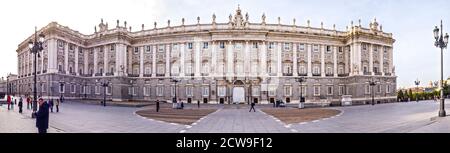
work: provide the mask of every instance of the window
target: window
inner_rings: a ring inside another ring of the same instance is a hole
[[[365,94],[370,94],[370,85],[365,85]]]
[[[165,71],[164,64],[158,64],[158,66],[157,71],[158,69],[157,73],[160,74],[165,74]]]
[[[315,44],[314,46],[313,44],[313,50],[314,52],[318,52],[319,50],[319,45]]]
[[[100,94],[99,90],[99,86],[96,85],[94,89],[95,89],[95,94]]]
[[[57,44],[58,42],[58,47],[61,48],[63,48],[64,42],[60,40],[58,40]]]
[[[65,91],[65,84],[64,83],[60,83],[59,90],[60,93],[64,93]]]
[[[69,45],[69,50],[74,50],[74,47],[76,47],[72,44]]]
[[[188,43],[188,49],[193,49],[193,44],[192,43]]]
[[[257,42],[253,42],[253,48],[257,49],[258,47],[258,43]]]
[[[221,86],[219,87],[218,88],[218,96],[224,97],[226,94],[226,87],[222,86]]]
[[[113,87],[109,86],[107,87],[106,88],[106,93],[107,95],[111,95],[112,88]]]
[[[275,96],[276,94],[276,90],[272,90],[274,89],[270,90],[269,91],[269,96]]]
[[[164,50],[164,45],[159,45],[158,50],[160,52],[164,52],[165,48]]]
[[[269,45],[269,49],[272,49],[274,46],[274,42],[270,42]]]
[[[203,45],[203,49],[208,49],[208,44],[209,46],[208,42],[204,42]]]
[[[285,96],[291,96],[292,92],[292,87],[290,86],[285,86],[284,89]]]
[[[338,74],[344,74],[344,69],[342,65],[339,65],[338,72]]]
[[[86,92],[86,86],[83,86],[81,92],[81,94],[85,94]]]
[[[176,90],[175,92],[175,86],[171,86],[171,96],[174,97],[175,95]]]
[[[240,43],[236,43],[235,45],[235,49],[241,49],[242,48],[242,44]]]
[[[115,44],[111,44],[110,46],[110,50],[113,51],[115,50]]]
[[[82,69],[79,69],[79,74],[81,74],[82,76],[83,72]]]
[[[316,85],[315,87],[314,85],[314,96],[320,96],[320,86]]]
[[[327,67],[327,71],[326,74],[331,75],[333,74],[332,68],[331,67]]]
[[[203,87],[202,94],[204,96],[209,96],[209,87]]]
[[[327,89],[327,95],[333,95],[333,86],[328,86]]]
[[[146,53],[151,53],[151,46],[149,45],[147,46],[146,47]]]
[[[377,93],[381,93],[381,85],[379,83],[377,86]]]
[[[386,93],[390,93],[391,92],[390,89],[390,85],[386,85]]]
[[[225,47],[225,43],[224,42],[220,42],[219,45],[221,49],[224,49]]]
[[[186,89],[186,94],[188,97],[192,97],[193,95],[193,87],[191,86],[187,86]]]
[[[330,46],[326,46],[326,51],[327,53],[331,53],[332,49],[332,47]]]
[[[314,66],[313,71],[313,73],[317,75],[318,74],[320,74],[320,70],[319,66]]]
[[[299,72],[302,74],[306,74],[306,71],[305,66],[300,66],[299,68]]]
[[[164,87],[160,86],[155,87],[157,88],[156,92],[157,96],[163,96],[163,88]]]
[[[363,68],[363,72],[365,73],[369,72],[367,70],[367,66],[364,66]]]
[[[134,50],[134,54],[138,54],[139,52],[139,47],[135,47]]]
[[[300,51],[304,51],[305,49],[305,44],[299,44],[298,47],[299,52]]]
[[[339,47],[338,51],[341,55],[343,52],[343,48],[341,47]]]
[[[284,49],[285,51],[289,51],[290,49],[290,43],[284,43]]]
[[[173,50],[178,50],[178,44],[173,44],[172,47]]]
[[[100,49],[101,54],[104,50],[104,46],[101,46]]]
[[[344,86],[339,86],[339,95],[343,95],[344,93]]]
[[[374,67],[373,70],[374,68],[374,73],[378,73],[378,67]]]
[[[305,85],[301,85],[299,88],[299,92],[301,93],[301,96],[306,96],[306,86]]]
[[[150,96],[151,87],[143,87],[143,90],[144,96]]]
[[[91,92],[91,86],[87,86],[85,87],[86,89],[86,94],[90,94]]]
[[[363,50],[367,50],[367,44],[362,44],[362,48]]]
[[[72,73],[72,67],[69,67],[69,73]]]
[[[76,85],[72,84],[71,85],[71,93],[75,93],[76,87]]]
[[[146,68],[145,66],[145,70],[144,74],[148,74],[146,75],[151,74],[151,69],[148,65]]]
[[[136,96],[137,94],[138,87],[132,87],[132,92],[133,96]]]

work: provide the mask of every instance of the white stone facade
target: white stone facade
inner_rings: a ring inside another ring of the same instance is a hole
[[[110,28],[103,21],[97,26],[95,34],[85,35],[53,22],[39,31],[46,35],[44,50],[37,62],[38,80],[38,95],[55,97],[63,94],[67,98],[86,98],[99,99],[103,97],[103,89],[97,81],[109,81],[113,84],[107,89],[107,98],[118,101],[127,100],[164,100],[170,102],[175,93],[175,85],[170,79],[182,80],[177,85],[177,98],[182,101],[199,101],[210,103],[246,102],[250,99],[264,104],[276,99],[282,99],[291,103],[299,103],[300,85],[294,78],[305,77],[308,81],[303,83],[303,91],[307,102],[339,102],[343,94],[349,94],[356,101],[365,101],[371,98],[371,92],[367,82],[373,78],[380,83],[374,88],[376,100],[383,102],[395,101],[396,78],[393,63],[393,45],[395,41],[390,33],[385,33],[375,19],[367,29],[359,25],[351,25],[345,32],[334,29],[317,28],[306,26],[290,25],[278,24],[269,24],[265,22],[265,14],[261,18],[261,23],[249,23],[248,14],[243,15],[239,7],[227,23],[216,23],[214,14],[211,23],[200,25],[200,17],[197,24],[184,25],[184,18],[180,26],[170,26],[170,19],[166,27],[158,28],[146,29],[142,24],[142,30],[134,31],[117,21],[115,28]],[[31,36],[17,48],[18,62],[17,94],[31,94],[33,57],[26,45]]]

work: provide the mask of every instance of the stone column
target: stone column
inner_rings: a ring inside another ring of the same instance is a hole
[[[268,77],[267,68],[267,49],[266,42],[264,41],[262,41],[261,49],[260,66],[260,76],[266,77],[267,75]]]
[[[42,75],[43,73],[44,68],[43,70],[44,67],[44,52],[46,51],[42,51],[41,54],[41,59],[40,57],[41,62],[40,71]]]
[[[307,67],[308,71],[307,75],[308,77],[312,77],[312,55],[313,45],[311,44],[307,44],[307,49],[308,53],[307,58]]]
[[[64,49],[64,68],[65,74],[69,74],[68,67],[68,56],[69,58],[68,49],[68,42],[65,42]]]
[[[234,67],[234,62],[233,51],[232,47],[233,49],[232,41],[228,41],[230,42],[228,43],[226,53],[227,51],[227,76],[230,77],[234,75],[233,73],[234,73],[233,69]]]
[[[278,42],[277,47],[277,76],[280,77],[282,76],[283,69],[282,68],[282,43],[280,42]]]
[[[355,50],[354,52],[355,49],[354,44],[352,44],[348,47],[350,47],[350,53],[349,51],[350,57],[350,65],[349,63],[350,70],[349,74],[350,76],[354,75],[354,70],[355,72],[354,68],[355,64],[354,54]]]
[[[384,71],[383,73],[384,65],[384,46],[380,46],[379,56],[380,54],[379,58],[380,60],[379,59],[380,64],[379,71],[384,77]]]
[[[333,47],[333,68],[334,72],[333,70],[334,77],[338,77],[338,73],[337,60],[337,54],[338,50],[337,46],[333,46],[332,49]]]
[[[293,75],[294,77],[298,76],[298,69],[297,54],[297,50],[295,46],[297,45],[295,44],[292,45],[293,57]]]
[[[216,49],[217,45],[215,44],[218,44],[214,41],[210,42],[212,43],[212,65],[210,67],[211,72],[211,76],[213,77],[217,75],[216,73],[217,73],[217,48]]]
[[[325,45],[320,45],[320,52],[321,56],[320,54],[321,62],[321,77],[325,77],[326,76],[325,71]]]
[[[78,64],[79,60],[78,62],[79,58],[78,60],[79,56],[79,47],[76,47],[75,52],[74,50],[75,56],[75,63],[74,68],[75,66],[75,72],[77,76],[80,75],[79,73],[79,69],[78,71],[79,67],[79,62]]]
[[[185,42],[182,42],[180,45],[181,56],[180,60],[181,58],[180,62],[181,70],[180,75],[181,77],[185,76],[185,55],[186,51]]]
[[[89,74],[89,69],[88,71],[89,65],[89,57],[88,59],[89,55],[89,50],[85,48],[84,50],[83,48],[84,63],[83,62],[84,70],[84,74]],[[116,54],[116,58],[118,57]],[[117,62],[116,63],[117,65]]]
[[[144,73],[144,49],[145,49],[143,45],[140,50],[140,59],[139,57],[140,63],[140,70],[139,77],[143,77]]]
[[[166,45],[165,49],[166,47],[165,51],[166,55],[165,73],[165,77],[170,77],[171,75],[171,68],[170,70],[171,66],[170,64],[171,54],[171,49],[170,45],[172,44],[166,44],[165,47]]]
[[[157,57],[156,55],[158,51],[157,50],[156,44],[153,44],[152,59],[152,77],[156,77],[156,57]]]
[[[389,63],[388,72],[391,73],[392,77],[394,74],[393,70],[392,72],[393,66],[393,46],[389,48],[388,47],[388,51],[387,49],[389,56],[389,60],[390,62]]]
[[[244,76],[248,76],[249,75],[250,67],[249,69],[250,65],[250,62],[251,58],[249,52],[250,47],[249,46],[249,41],[245,41],[245,45],[244,58],[243,57],[244,61]]]
[[[97,54],[97,48],[96,46],[93,50],[94,58],[94,71],[92,75],[95,76],[95,75],[98,71],[97,70],[97,59],[98,61],[97,57],[98,59]]]
[[[121,57],[120,51],[121,53],[122,49],[121,44],[114,44],[115,46],[115,67],[114,76],[118,76],[122,75],[118,73],[121,71],[120,65],[122,64],[121,59],[120,55]]]
[[[101,75],[106,76],[106,74],[108,71],[108,59],[109,61],[108,53],[110,50],[110,48],[106,45],[103,47],[104,51],[103,49],[104,55],[104,60],[103,65],[104,63],[103,67],[104,66],[103,70],[103,74]]]
[[[201,75],[200,69],[201,59],[200,52],[201,54],[201,46],[200,41],[196,41],[195,44],[195,75],[196,77],[200,77]]]
[[[374,75],[373,70],[373,51],[376,46],[372,45],[373,44],[368,44],[369,54],[369,73],[372,75]]]
[[[361,60],[362,62],[361,58],[362,60],[361,49],[362,51],[361,47],[361,43],[359,42],[357,43],[356,44],[357,58],[356,56],[357,60],[357,62],[356,60],[358,67],[359,75],[363,75],[362,67]]]

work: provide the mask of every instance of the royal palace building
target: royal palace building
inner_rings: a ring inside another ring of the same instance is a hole
[[[364,103],[372,100],[372,93],[377,102],[389,102],[396,101],[396,78],[393,63],[393,45],[395,41],[390,33],[383,32],[382,27],[375,19],[367,28],[351,23],[345,31],[336,30],[335,26],[331,29],[325,29],[322,22],[319,28],[311,27],[309,19],[304,26],[296,25],[295,18],[291,24],[282,24],[280,18],[276,24],[266,23],[264,13],[259,23],[250,23],[248,14],[243,14],[239,7],[226,23],[216,23],[216,16],[212,14],[212,21],[204,25],[197,16],[197,24],[185,25],[185,19],[177,26],[172,26],[169,19],[165,27],[157,27],[156,21],[153,28],[147,28],[142,25],[142,29],[133,30],[126,23],[120,24],[119,19],[113,28],[102,20],[95,28],[95,33],[86,35],[54,22],[37,31],[45,35],[44,48],[37,60],[37,93],[44,97],[58,97],[62,95],[67,99],[103,99],[104,91],[108,100],[119,101],[153,101],[157,100],[171,102],[174,97],[183,102],[222,103],[245,103],[252,101],[259,103],[269,103],[279,99],[289,103],[298,103],[302,93],[307,103],[340,104],[343,95],[351,95],[352,101]],[[34,38],[34,34],[23,41],[16,50],[18,59],[18,72],[17,79],[12,80],[15,95],[23,95],[32,94],[33,80],[33,55],[28,47],[28,41]],[[296,82],[300,77],[305,78],[305,82]],[[370,81],[376,81],[376,86],[370,86]],[[108,88],[101,85],[105,82],[109,82]]]

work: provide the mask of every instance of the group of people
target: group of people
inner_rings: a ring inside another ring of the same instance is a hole
[[[36,118],[36,127],[38,128],[38,132],[41,133],[46,133],[48,128],[49,112],[53,112],[55,106],[56,108],[56,112],[59,112],[59,107],[60,103],[63,103],[64,99],[63,95],[60,98],[55,101],[52,99],[47,100],[49,101],[44,101],[44,99],[40,97],[38,100],[38,111],[33,113]],[[17,105],[19,109],[19,113],[23,112],[22,108],[23,106],[23,98],[21,97],[20,96],[17,104],[17,100],[18,99],[13,96],[9,95],[8,94],[6,98],[7,100],[8,110],[14,110],[14,105]],[[27,109],[32,109],[33,105],[31,96],[24,96],[26,97]]]

